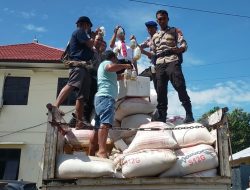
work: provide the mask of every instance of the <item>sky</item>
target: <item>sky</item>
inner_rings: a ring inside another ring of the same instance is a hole
[[[76,0],[72,1],[64,0],[2,0],[0,8],[0,45],[6,45],[28,43],[32,42],[34,38],[38,39],[39,43],[58,48],[64,49],[72,33],[76,27],[75,23],[79,16],[88,16],[91,20],[93,24],[92,30],[104,25],[106,32],[105,39],[108,43],[111,38],[115,25],[121,25],[125,29],[127,38],[132,34],[136,36],[138,42],[144,41],[148,35],[144,23],[150,20],[155,20],[155,14],[157,10],[164,9],[168,11],[169,15],[169,25],[179,28],[182,32],[188,44],[188,49],[184,56],[184,61],[182,64],[183,72],[186,80],[187,90],[192,102],[194,116],[197,120],[206,112],[215,107],[228,107],[230,112],[237,108],[241,108],[246,112],[250,112],[250,56],[249,52],[250,48],[250,14],[249,10],[250,4],[250,0],[201,0],[141,0],[143,1],[129,0],[118,1],[112,0]],[[171,117],[177,115],[185,116],[184,110],[173,87],[169,83],[168,90],[169,105],[168,116]],[[138,63],[139,71],[149,67],[150,63],[146,56],[142,56]],[[156,94],[152,86],[152,102],[155,103]]]

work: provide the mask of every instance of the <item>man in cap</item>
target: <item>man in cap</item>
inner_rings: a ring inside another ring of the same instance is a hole
[[[150,77],[151,80],[153,80],[155,91],[157,88],[157,84],[155,70],[155,61],[156,61],[153,50],[152,43],[153,43],[152,40],[153,35],[157,32],[157,23],[154,21],[149,21],[145,23],[145,25],[147,29],[149,35],[150,35],[147,39],[147,40],[140,44],[141,53],[147,56],[150,60],[152,65],[147,69],[146,69],[139,75],[141,76]],[[144,50],[147,48],[149,48],[149,51]]]
[[[166,122],[167,110],[168,106],[167,89],[168,82],[170,81],[177,92],[180,100],[186,112],[186,117],[183,123],[188,123],[194,121],[191,102],[186,90],[186,85],[181,65],[182,60],[181,54],[187,50],[187,43],[184,38],[182,33],[179,29],[169,26],[168,23],[169,19],[167,11],[163,10],[159,10],[156,14],[156,18],[158,23],[160,27],[160,31],[155,34],[152,39],[154,52],[156,56],[156,66],[157,92],[157,99],[158,103],[157,107],[159,115],[158,120],[161,121]]]
[[[77,28],[72,34],[69,44],[68,52],[70,61],[68,65],[70,70],[69,75],[69,79],[67,83],[61,91],[58,96],[54,105],[59,108],[62,103],[69,95],[74,89],[77,93],[76,98],[75,110],[76,108],[76,117],[77,121],[76,125],[76,129],[81,129],[86,126],[83,121],[82,118],[84,110],[83,105],[84,105],[84,101],[88,101],[89,97],[91,82],[91,77],[87,69],[87,66],[90,65],[89,61],[93,58],[94,54],[93,48],[94,40],[90,36],[92,24],[91,20],[86,16],[81,16],[76,22]]]
[[[106,49],[107,46],[105,41],[104,40],[102,35],[99,34],[95,36],[94,44],[93,48],[94,54],[93,58],[91,59],[91,63],[92,67],[88,68],[88,70],[91,76],[91,80],[90,93],[89,100],[84,102],[83,121],[86,125],[87,124],[91,123],[92,116],[94,108],[94,97],[97,91],[97,70],[102,60],[102,54]],[[76,117],[75,113],[72,113],[73,116],[69,122],[71,127],[75,127],[76,123]]]

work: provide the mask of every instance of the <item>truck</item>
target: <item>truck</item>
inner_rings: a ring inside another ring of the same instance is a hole
[[[56,164],[58,155],[63,152],[64,138],[62,131],[65,131],[66,127],[62,124],[66,123],[56,107],[50,106],[48,113],[48,123],[45,144],[43,172],[43,177],[41,189],[46,190],[80,190],[78,189],[87,190],[122,190],[126,189],[135,190],[168,190],[179,189],[177,190],[197,189],[212,190],[210,189],[222,190],[231,189],[231,169],[229,163],[230,146],[229,131],[227,112],[227,108],[222,108],[207,117],[202,123],[206,127],[212,129],[216,136],[215,149],[218,156],[219,165],[217,169],[217,176],[213,177],[167,177],[163,178],[155,177],[145,177],[123,178],[106,177],[88,178],[60,179],[56,177]],[[61,126],[58,126],[59,122]]]

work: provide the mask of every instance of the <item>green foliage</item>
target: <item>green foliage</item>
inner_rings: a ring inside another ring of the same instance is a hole
[[[244,112],[243,109],[236,109],[234,110],[228,114],[228,119],[229,127],[231,138],[232,149],[233,153],[235,153],[249,147],[250,145],[250,113]]]
[[[233,153],[235,153],[249,147],[250,145],[250,113],[244,112],[243,109],[239,108],[235,109],[230,113],[227,114],[228,118],[228,122],[231,140],[232,150]],[[208,113],[203,114],[201,118],[197,120],[199,121],[197,122],[202,122],[203,119],[206,118],[206,117],[219,109],[219,107],[214,107],[214,108],[207,112]]]

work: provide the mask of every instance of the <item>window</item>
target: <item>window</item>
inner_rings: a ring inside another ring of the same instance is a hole
[[[76,94],[73,90],[68,97],[62,104],[63,105],[64,105],[67,106],[65,105],[71,106],[75,105],[76,99]],[[57,96],[58,96],[62,88],[67,84],[68,78],[58,78],[57,94]]]
[[[30,77],[6,77],[4,84],[3,95],[3,105],[27,105],[28,99],[29,88],[30,82]]]
[[[17,180],[18,178],[19,169],[21,150],[19,149],[0,149],[0,179],[9,180]]]

